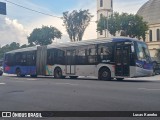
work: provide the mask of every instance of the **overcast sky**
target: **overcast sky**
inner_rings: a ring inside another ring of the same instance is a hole
[[[61,40],[55,40],[61,42],[65,42],[69,41],[69,39],[64,26],[63,27],[63,22],[61,19],[44,15],[27,10],[7,2],[7,14],[5,17],[4,15],[0,15],[0,45],[2,46],[6,44],[8,44],[12,42],[17,42],[22,44],[27,43],[27,36],[31,33],[34,28],[39,28],[43,25],[53,26],[59,29],[63,34],[63,36]],[[97,8],[96,4],[97,0],[22,0],[7,0],[12,2],[26,7],[35,10],[56,16],[57,16],[61,17],[63,12],[68,11],[83,9],[89,9],[91,14],[95,17],[91,20],[96,22],[97,18]],[[135,14],[138,10],[144,3],[148,1],[149,0],[113,0],[114,7],[114,11],[131,13]],[[83,39],[93,39],[97,38],[96,29],[96,24],[92,21],[85,32]],[[5,2],[5,0],[0,0],[1,2]]]

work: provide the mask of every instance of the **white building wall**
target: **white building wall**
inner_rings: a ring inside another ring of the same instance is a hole
[[[160,24],[155,24],[153,25],[149,25],[149,29],[146,35],[146,42],[148,45],[149,50],[152,58],[155,58],[156,56],[157,49],[160,49],[160,41],[157,41],[157,29],[160,29]],[[150,34],[149,36],[149,30],[152,30],[152,43],[150,40],[150,36],[149,38]]]
[[[100,4],[101,0],[98,0],[97,1],[97,21],[101,20],[100,19],[101,14],[106,17],[109,17],[113,12],[113,0],[102,0],[103,1],[103,5],[101,8]],[[97,35],[97,38],[102,38],[111,37],[111,36],[107,30],[102,31],[102,33],[101,35],[98,31]],[[107,26],[107,23],[104,23],[104,26],[106,24]]]

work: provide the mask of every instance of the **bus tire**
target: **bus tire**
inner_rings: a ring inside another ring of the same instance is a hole
[[[25,77],[25,75],[21,74],[21,70],[22,69],[18,68],[17,67],[16,72],[17,77]]]
[[[21,77],[21,71],[19,67],[18,69],[17,67],[16,72],[17,77]]]
[[[54,74],[54,78],[58,79],[62,79],[63,77],[61,68],[57,67],[56,69],[55,67]]]
[[[77,76],[69,76],[71,80],[72,79],[77,79],[79,77]]]
[[[102,68],[99,70],[98,79],[101,80],[105,80],[110,81],[111,79],[111,73],[109,69],[107,68]]]

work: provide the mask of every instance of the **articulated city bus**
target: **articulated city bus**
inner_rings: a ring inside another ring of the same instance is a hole
[[[31,75],[31,77],[35,77],[38,75],[50,75],[56,78],[65,78],[67,75],[71,78],[76,78],[79,76],[94,76],[101,80],[110,80],[115,77],[117,80],[121,80],[124,78],[132,77],[149,76],[153,74],[153,67],[151,59],[148,48],[145,42],[140,41],[136,39],[119,37],[120,38],[101,39],[93,40],[89,40],[78,42],[72,42],[46,46],[41,46],[21,49],[12,51],[5,54],[4,63],[4,73],[15,74],[19,76]]]

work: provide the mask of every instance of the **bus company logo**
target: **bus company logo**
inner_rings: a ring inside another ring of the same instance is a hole
[[[7,116],[8,118],[13,116],[11,116],[11,112],[2,112],[2,117],[6,118]]]
[[[2,112],[2,115],[0,115],[4,118],[27,118],[25,117],[32,118],[42,118],[42,113],[38,112],[39,113],[25,112],[19,112],[21,113],[17,112]]]

